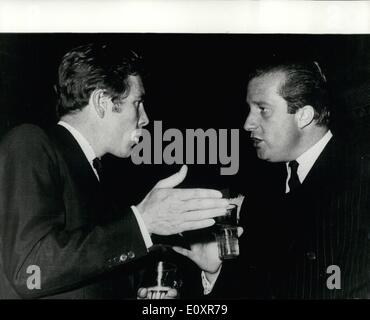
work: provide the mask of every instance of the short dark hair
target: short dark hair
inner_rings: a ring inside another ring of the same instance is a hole
[[[288,107],[288,113],[294,113],[299,109],[307,105],[311,105],[315,111],[314,119],[316,120],[318,125],[326,126],[329,124],[330,114],[329,97],[326,78],[317,61],[295,61],[293,62],[283,62],[266,65],[256,69],[252,74],[250,79],[272,73],[281,72],[285,74],[286,78],[280,87],[279,94],[287,101]]]
[[[73,49],[64,55],[58,69],[58,82],[56,89],[58,98],[57,107],[57,113],[59,117],[77,111],[82,110],[88,103],[91,93],[96,89],[104,89],[111,97],[113,102],[123,98],[129,91],[128,77],[131,75],[141,75],[143,71],[143,66],[141,57],[133,51],[129,50],[123,50],[119,47],[115,47],[104,44],[87,44]]]

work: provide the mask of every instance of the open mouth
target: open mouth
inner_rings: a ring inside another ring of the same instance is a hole
[[[258,147],[261,142],[263,142],[263,140],[259,138],[255,137],[251,137],[253,144],[254,147]]]
[[[142,135],[142,131],[139,129],[134,130],[131,134],[131,140],[134,144],[138,144],[140,140],[140,138]]]

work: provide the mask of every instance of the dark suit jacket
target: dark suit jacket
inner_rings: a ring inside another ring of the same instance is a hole
[[[245,231],[240,240],[241,255],[237,260],[224,262],[220,276],[212,293],[208,298],[297,299],[366,298],[370,297],[370,209],[369,204],[370,192],[369,157],[358,152],[348,143],[339,142],[333,137],[315,163],[301,186],[290,194],[285,194],[286,169],[284,164],[274,167],[274,174],[263,177],[246,196],[242,223]],[[327,273],[327,268],[332,265],[337,265],[340,269],[340,289],[329,290],[326,282],[332,273]]]
[[[132,274],[133,261],[145,255],[147,250],[135,217],[131,211],[119,212],[110,201],[93,172],[81,149],[73,137],[65,128],[58,126],[48,134],[36,126],[30,125],[23,125],[12,130],[3,140],[0,146],[0,298],[35,298],[39,297],[85,299],[136,297],[132,277],[127,276]],[[30,276],[26,270],[31,265],[39,266],[41,270],[41,289],[30,290],[27,286],[27,280]]]

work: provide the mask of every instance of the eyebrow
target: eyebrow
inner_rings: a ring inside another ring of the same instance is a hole
[[[260,102],[258,103],[257,104],[257,105],[262,106],[271,106],[271,104],[267,102]]]
[[[254,101],[250,101],[252,102],[250,103],[247,102],[247,103],[250,107],[250,104],[254,104],[258,106],[259,107],[263,106],[266,107],[266,106],[270,107],[271,105],[270,103],[266,102],[256,101],[258,102]]]
[[[137,95],[135,98],[135,100],[144,100],[145,96],[145,92],[141,92],[143,93]]]

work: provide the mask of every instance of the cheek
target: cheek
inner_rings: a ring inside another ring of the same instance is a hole
[[[283,126],[278,122],[266,122],[264,126],[263,125],[264,131],[264,137],[267,143],[273,145],[279,143],[282,139],[285,134],[284,130],[285,131]]]
[[[126,123],[122,123],[121,132],[121,139],[123,142],[124,143],[128,143],[133,141],[132,138],[133,134],[137,128],[137,123],[133,120],[135,119],[126,119],[128,120],[124,122]]]
[[[126,133],[130,131],[132,131],[132,129],[136,127],[136,124],[135,117],[130,115],[129,117],[125,117],[120,123],[121,134],[122,133]]]
[[[284,145],[285,146],[290,149],[294,148],[298,143],[299,137],[298,130],[297,132],[297,127],[292,124],[288,125],[288,123],[282,132],[281,139]]]
[[[133,111],[129,114],[128,114],[126,119],[125,120],[125,125],[128,127],[126,128],[130,128],[130,129],[137,126],[138,120],[138,116],[136,110],[131,110]]]
[[[265,127],[265,133],[266,137],[265,137],[267,145],[271,148],[280,148],[289,147],[295,143],[297,135],[296,128],[290,121],[288,122],[277,122],[271,123]]]

